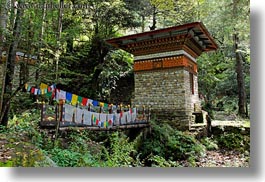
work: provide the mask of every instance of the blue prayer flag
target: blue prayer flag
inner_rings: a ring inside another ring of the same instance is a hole
[[[72,98],[72,93],[66,92],[66,101],[71,102]]]

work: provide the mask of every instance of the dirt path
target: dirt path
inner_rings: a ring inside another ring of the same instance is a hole
[[[183,161],[179,163],[184,167],[249,167],[249,158],[248,154],[240,154],[239,152],[233,151],[217,150],[215,151],[207,151],[205,156],[200,158],[196,163],[195,166],[191,166],[189,162],[187,161]]]
[[[233,151],[218,150],[216,151],[208,151],[206,152],[206,156],[202,158],[197,162],[196,163],[197,167],[249,167],[249,154],[240,154],[239,152]]]

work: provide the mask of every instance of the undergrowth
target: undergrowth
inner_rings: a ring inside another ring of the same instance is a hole
[[[8,166],[13,167],[17,166],[26,167],[47,167],[51,166],[68,167],[143,167],[147,166],[152,167],[180,167],[182,159],[188,161],[189,166],[196,166],[196,161],[201,157],[205,155],[206,150],[216,150],[222,148],[233,150],[244,151],[249,150],[250,138],[239,134],[228,133],[210,138],[202,138],[199,142],[192,133],[179,131],[166,124],[159,124],[153,121],[151,123],[151,131],[144,130],[133,140],[123,132],[119,131],[113,132],[96,132],[75,130],[60,134],[56,141],[53,136],[48,134],[47,130],[43,130],[39,128],[39,112],[33,108],[32,110],[25,112],[18,116],[14,116],[9,122],[8,128],[1,128],[1,139],[5,139],[7,143],[6,147],[14,149],[10,158],[4,161],[0,161],[0,166]]]

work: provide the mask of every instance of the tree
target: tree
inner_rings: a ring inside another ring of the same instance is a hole
[[[8,116],[10,107],[10,103],[12,95],[12,88],[13,88],[12,84],[14,73],[15,64],[16,56],[16,52],[18,45],[20,35],[21,21],[21,17],[23,13],[21,9],[12,7],[13,10],[15,15],[13,34],[12,40],[8,50],[7,58],[6,63],[6,69],[4,78],[5,78],[3,90],[3,106],[1,112],[0,119],[1,125],[6,126],[7,126],[8,122]],[[20,3],[20,1],[18,1],[18,6]]]
[[[109,90],[111,86],[107,90],[107,85],[111,85],[117,77],[117,70],[121,71],[120,66],[114,67],[115,63],[110,64],[111,56],[115,52],[111,46],[106,43],[105,39],[111,38],[117,36],[123,30],[140,25],[136,20],[135,15],[130,13],[126,4],[122,1],[118,0],[98,1],[92,0],[88,2],[90,6],[90,16],[82,15],[78,14],[78,16],[86,17],[79,22],[79,25],[82,25],[82,30],[76,29],[76,32],[81,31],[80,33],[75,33],[76,37],[73,37],[73,41],[69,40],[67,42],[67,46],[68,52],[65,52],[61,58],[64,64],[63,68],[65,73],[61,75],[64,80],[68,79],[68,83],[66,86],[65,82],[61,85],[64,89],[96,99],[102,99],[107,100],[107,95],[109,95]],[[73,26],[77,15],[67,14],[65,20],[69,23],[64,28],[63,33],[67,33],[69,30],[73,30]],[[127,58],[127,56],[123,56],[123,60]],[[131,68],[131,66],[125,68],[125,70]],[[85,36],[82,32],[86,32]],[[62,40],[65,38],[62,35]],[[123,75],[120,72],[119,75]],[[86,88],[82,87],[86,86]]]
[[[250,66],[249,47],[250,26],[249,19],[249,0],[227,1],[218,1],[218,2],[206,0],[204,2],[200,2],[199,11],[200,18],[203,19],[206,25],[219,45],[219,48],[217,52],[213,54],[203,54],[198,60],[199,70],[199,83],[201,91],[210,98],[209,102],[213,104],[224,103],[229,107],[234,108],[234,101],[239,103],[235,105],[238,109],[238,114],[244,118],[246,115],[246,111],[247,99],[249,99],[249,64]],[[247,82],[243,83],[245,79]]]

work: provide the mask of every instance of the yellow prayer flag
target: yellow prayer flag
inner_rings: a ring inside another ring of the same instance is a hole
[[[72,105],[76,105],[77,104],[78,96],[79,95],[73,94],[72,95],[72,100],[71,101]]]
[[[101,106],[99,107],[101,107],[105,106],[104,105],[103,101],[102,103],[101,101],[99,105]]]
[[[48,88],[48,85],[43,83],[40,84],[40,89],[44,89]]]

